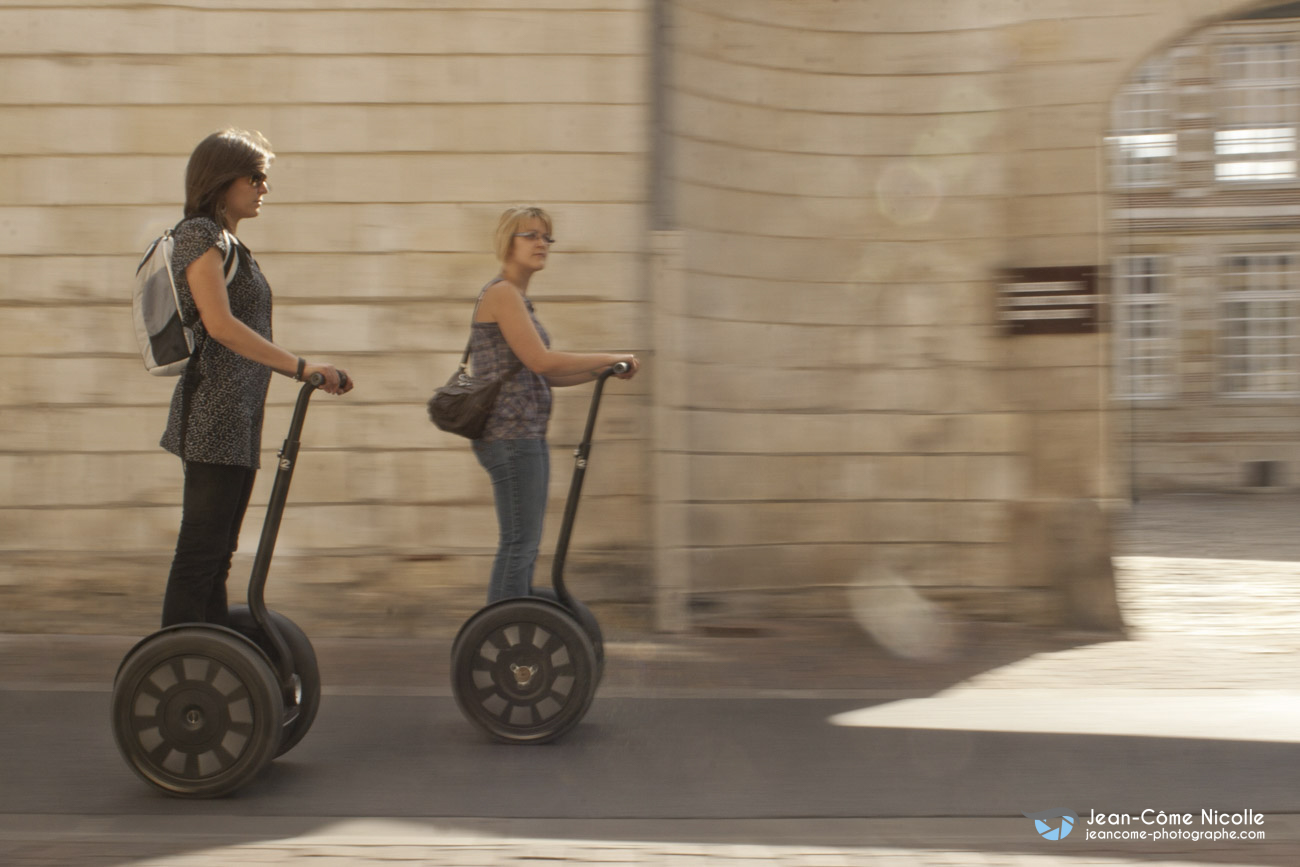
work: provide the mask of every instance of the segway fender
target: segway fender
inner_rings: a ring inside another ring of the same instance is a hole
[[[200,622],[191,622],[164,627],[150,634],[137,642],[123,657],[115,673],[114,683],[116,683],[126,662],[137,653],[141,648],[163,635],[185,629],[190,629],[198,627],[224,633],[238,638],[246,643],[260,655],[273,672],[275,667],[269,656],[251,640],[236,630],[216,624]]]

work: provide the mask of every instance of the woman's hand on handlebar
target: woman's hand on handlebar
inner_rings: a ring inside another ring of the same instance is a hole
[[[635,355],[628,355],[620,358],[620,363],[628,364],[629,368],[626,372],[617,372],[613,375],[620,379],[630,379],[634,377],[639,369],[639,362]]]
[[[307,363],[304,368],[303,381],[308,380],[313,373],[320,373],[324,378],[324,382],[319,388],[331,394],[344,394],[352,390],[355,381],[345,371],[328,364],[319,364]]]

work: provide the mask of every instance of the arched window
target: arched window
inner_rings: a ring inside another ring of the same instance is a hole
[[[1160,56],[1142,65],[1125,85],[1114,101],[1112,144],[1112,178],[1117,187],[1131,187],[1168,184],[1173,178],[1171,170],[1176,152],[1177,139],[1173,124],[1172,95],[1169,78],[1170,59]]]
[[[1297,176],[1297,111],[1300,105],[1300,33],[1277,27],[1238,26],[1226,25],[1221,30],[1214,58],[1216,104],[1214,137],[1215,179],[1226,182],[1293,181]]]
[[[1110,165],[1115,397],[1171,400],[1263,398],[1300,395],[1300,130],[1300,2],[1255,12],[1196,32],[1140,64],[1113,99],[1107,154]]]

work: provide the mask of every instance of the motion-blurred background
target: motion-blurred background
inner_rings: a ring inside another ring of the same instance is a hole
[[[1112,630],[1121,625],[1110,558],[1113,519],[1137,496],[1171,490],[1284,489],[1294,484],[1300,383],[1300,209],[1296,135],[1300,85],[1300,8],[1229,0],[839,0],[492,0],[133,2],[0,3],[0,631],[141,632],[154,626],[179,518],[180,464],[157,447],[174,381],[149,378],[139,363],[128,316],[132,272],[148,241],[180,218],[185,160],[202,136],[229,125],[262,131],[278,154],[263,215],[239,227],[276,293],[276,340],[297,353],[346,365],[361,385],[348,397],[313,402],[268,595],[317,635],[419,635],[454,627],[482,602],[496,532],[488,482],[465,443],[430,426],[423,404],[462,351],[474,293],[495,271],[490,235],[505,205],[539,203],[556,217],[554,255],[530,291],[558,349],[637,351],[645,375],[609,386],[570,560],[572,585],[615,628],[681,630],[704,624],[939,608],[957,617]],[[237,597],[258,532],[294,386],[273,382],[261,473],[231,586]],[[575,388],[556,395],[549,555],[589,393]]]

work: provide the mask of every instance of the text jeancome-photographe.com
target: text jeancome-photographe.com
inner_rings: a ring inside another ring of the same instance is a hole
[[[1211,809],[1203,809],[1198,813],[1167,811],[1148,808],[1135,816],[1124,813],[1101,813],[1092,810],[1086,821],[1084,839],[1103,840],[1249,840],[1264,839],[1264,815],[1250,808],[1232,813]]]

